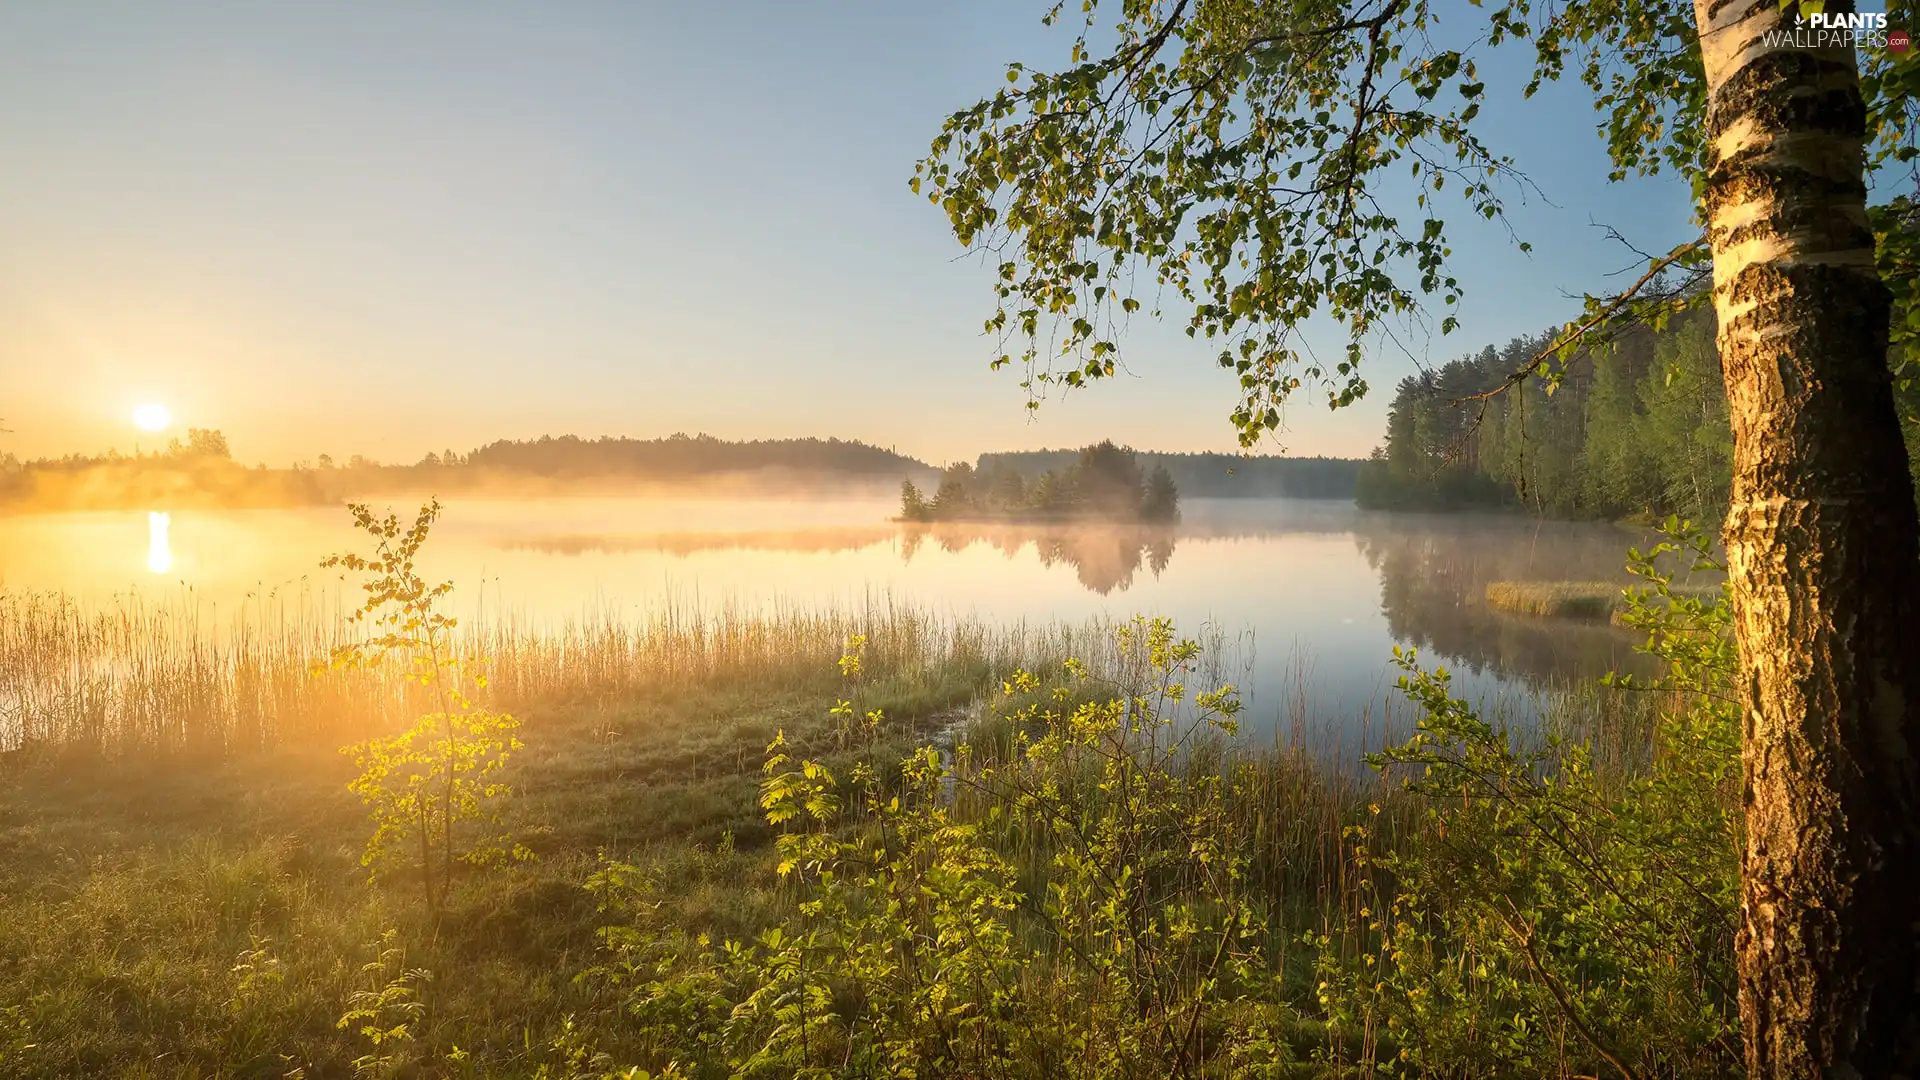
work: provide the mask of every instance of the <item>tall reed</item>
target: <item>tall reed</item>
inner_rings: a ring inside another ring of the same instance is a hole
[[[339,744],[387,731],[422,708],[417,688],[387,669],[314,673],[335,647],[353,638],[346,611],[324,595],[294,590],[263,596],[221,613],[188,594],[169,600],[129,594],[92,606],[60,593],[0,591],[0,753],[86,752],[100,755],[237,753],[282,743]],[[702,610],[685,601],[667,603],[636,619],[596,612],[548,624],[506,612],[459,626],[457,649],[463,657],[484,657],[495,702],[512,709],[594,702],[721,683],[751,687],[819,680],[831,671],[848,635],[865,634],[877,663],[889,671],[932,678],[968,673],[982,681],[1024,659],[1056,653],[1072,636],[1055,627],[990,628],[876,597],[857,607]]]

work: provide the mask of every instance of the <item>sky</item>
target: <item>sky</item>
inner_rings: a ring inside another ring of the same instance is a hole
[[[170,405],[177,425],[223,429],[238,459],[283,464],[327,454],[409,462],[430,451],[547,434],[853,437],[939,463],[998,449],[1077,445],[1103,438],[1160,450],[1234,450],[1235,380],[1173,326],[1133,326],[1122,378],[1028,412],[1017,373],[989,371],[992,268],[957,245],[942,214],[906,184],[945,115],[1002,86],[1007,61],[1062,66],[1072,35],[1039,25],[1047,0],[708,2],[549,5],[495,2],[298,5],[0,0],[0,429],[0,450],[23,458],[137,445],[132,410],[147,400]],[[1530,256],[1496,226],[1455,227],[1456,272],[1467,287],[1456,334],[1367,358],[1370,398],[1338,413],[1302,396],[1266,453],[1362,455],[1379,441],[1393,384],[1405,374],[1574,316],[1581,291],[1603,289],[1633,257],[1597,226],[1610,224],[1649,251],[1687,238],[1685,187],[1665,179],[1611,184],[1588,100],[1576,84],[1523,103],[1512,92],[1525,57],[1511,51],[1492,68],[1486,133],[1539,187],[1511,215]]]

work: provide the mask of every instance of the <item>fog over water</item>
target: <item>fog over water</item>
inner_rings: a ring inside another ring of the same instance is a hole
[[[1525,714],[1540,688],[1640,666],[1633,636],[1606,626],[1507,615],[1485,606],[1485,585],[1497,579],[1630,580],[1623,569],[1627,548],[1646,539],[1632,530],[1503,516],[1367,515],[1343,503],[1288,500],[1186,500],[1181,523],[1173,527],[992,524],[901,525],[888,520],[896,505],[874,497],[771,500],[593,498],[449,501],[423,564],[430,578],[454,580],[460,614],[540,625],[587,617],[637,618],[667,603],[709,611],[897,604],[994,624],[1124,619],[1136,613],[1172,617],[1185,634],[1218,634],[1228,670],[1249,701],[1242,721],[1251,731],[1286,729],[1303,709],[1308,726],[1370,739],[1389,716],[1402,717],[1390,655],[1397,644],[1455,671],[1464,696]],[[0,587],[65,591],[97,605],[129,593],[199,606],[215,615],[254,596],[300,591],[328,604],[347,594],[318,560],[358,541],[343,510],[198,511],[156,507],[152,510],[0,517]]]

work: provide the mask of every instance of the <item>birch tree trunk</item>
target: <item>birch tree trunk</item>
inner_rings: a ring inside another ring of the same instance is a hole
[[[1756,1078],[1920,1076],[1920,766],[1920,539],[1886,358],[1890,298],[1876,275],[1865,210],[1864,115],[1855,56],[1850,48],[1811,49],[1764,41],[1766,31],[1791,28],[1778,0],[1694,0],[1708,87],[1706,211],[1714,259],[1715,299],[1735,444],[1732,499],[1726,530],[1730,587],[1740,651],[1746,827],[1739,954],[1740,1002],[1750,1076]]]

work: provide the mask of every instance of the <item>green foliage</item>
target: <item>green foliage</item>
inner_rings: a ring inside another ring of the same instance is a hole
[[[927,464],[893,451],[850,440],[809,438],[738,441],[682,434],[660,439],[552,437],[516,441],[502,440],[462,453],[449,448],[426,454],[415,464],[385,464],[356,453],[337,463],[329,453],[285,468],[247,467],[232,460],[228,441],[218,429],[189,429],[186,441],[170,440],[164,448],[128,456],[118,451],[22,461],[0,455],[0,509],[77,510],[216,507],[237,508],[329,506],[382,493],[410,493],[430,487],[442,493],[488,492],[506,480],[524,494],[606,489],[612,481],[625,488],[634,481],[679,486],[769,472],[853,481],[888,481],[927,470]]]
[[[1280,1029],[1279,977],[1270,955],[1269,896],[1250,879],[1247,818],[1232,811],[1246,777],[1218,766],[1217,739],[1231,733],[1238,702],[1231,685],[1195,691],[1185,684],[1200,652],[1163,621],[1136,620],[1118,633],[1121,679],[1101,686],[1085,664],[1069,660],[1054,681],[1023,671],[1003,684],[1013,745],[1000,755],[923,747],[895,765],[860,758],[841,774],[817,759],[795,757],[783,736],[769,745],[760,805],[778,829],[778,871],[797,895],[793,916],[747,940],[688,939],[662,918],[659,885],[631,867],[611,864],[594,881],[606,906],[623,918],[604,932],[609,958],[595,974],[620,991],[651,1063],[679,1064],[694,1076],[1168,1076],[1224,1069],[1239,1077],[1274,1074],[1291,1055]],[[880,722],[847,702],[837,711],[858,729]],[[859,642],[854,642],[844,669],[859,672]]]
[[[1179,519],[1178,493],[1170,472],[1163,466],[1156,465],[1148,474],[1140,504],[1139,515],[1143,520],[1157,522],[1173,522]]]
[[[1608,345],[1592,347],[1586,364],[1565,371],[1552,387],[1512,385],[1496,398],[1477,402],[1471,398],[1503,385],[1512,371],[1550,344],[1553,332],[1522,338],[1401,381],[1389,411],[1385,447],[1363,468],[1357,502],[1375,508],[1434,509],[1523,503],[1553,516],[1610,518],[1678,513],[1708,518],[1722,513],[1731,487],[1732,440],[1724,384],[1709,316],[1683,316],[1657,331],[1644,327],[1616,332]]]
[[[1653,516],[1663,512],[1717,518],[1730,496],[1732,439],[1724,382],[1709,320],[1695,317],[1657,335],[1651,365],[1634,387],[1635,400],[1611,416],[1590,410],[1587,426],[1588,446],[1581,469],[1595,483],[1607,485],[1589,501],[1596,509],[1626,508]],[[1625,368],[1610,356],[1596,359],[1596,369]]]
[[[611,436],[588,440],[573,435],[547,436],[522,441],[499,440],[461,455],[449,451],[441,456],[441,466],[456,464],[475,471],[550,477],[622,477],[666,481],[776,469],[798,472],[887,478],[927,468],[924,462],[854,440],[807,438],[727,441],[710,435],[678,433],[668,437],[645,440]]]
[[[1476,453],[1484,444],[1473,437],[1474,412],[1445,405],[1486,388],[1479,374],[1500,362],[1489,347],[1477,357],[1403,379],[1388,410],[1387,440],[1361,469],[1356,486],[1356,503],[1363,508],[1427,509],[1474,503],[1498,504],[1504,494]]]
[[[1521,96],[1572,74],[1589,90],[1614,180],[1672,172],[1689,180],[1698,218],[1707,162],[1705,81],[1693,8],[1666,0],[1473,0],[1472,8],[1423,0],[1379,4],[1342,0],[1185,0],[1175,3],[1085,1],[1063,65],[1051,70],[1009,64],[1005,87],[948,117],[909,183],[943,211],[956,238],[996,262],[995,309],[984,327],[1002,338],[995,368],[1021,361],[1031,408],[1049,385],[1082,386],[1117,373],[1123,335],[1141,307],[1185,321],[1188,335],[1220,342],[1217,361],[1240,377],[1233,425],[1248,446],[1279,427],[1283,403],[1309,383],[1339,408],[1368,392],[1360,361],[1393,320],[1451,332],[1462,285],[1449,271],[1453,254],[1443,197],[1460,213],[1503,222],[1509,190],[1526,184],[1479,114],[1486,93],[1475,62],[1497,47],[1531,47],[1533,73]],[[1916,477],[1920,470],[1920,215],[1912,190],[1920,160],[1920,53],[1879,48],[1860,50],[1868,138],[1867,183],[1883,202],[1870,208],[1881,277],[1892,294],[1891,356]],[[1705,306],[1709,246],[1698,236],[1645,258],[1646,274],[1621,294],[1586,295],[1580,313],[1499,374],[1517,400],[1560,390],[1581,355]],[[1618,440],[1602,450],[1598,474],[1565,499],[1641,510],[1705,514],[1722,443],[1707,417],[1678,455],[1670,444],[1651,455],[1685,471],[1641,485],[1627,468],[1632,446]],[[1379,506],[1485,497],[1485,485],[1456,492],[1430,470],[1415,479],[1377,467],[1361,480],[1363,498]],[[1318,315],[1342,324],[1350,341],[1342,359],[1323,361],[1304,349],[1297,330]],[[1529,470],[1509,456],[1507,482],[1550,493],[1574,479],[1550,450]],[[1521,403],[1502,418],[1510,428],[1543,410]],[[1890,4],[1891,26],[1912,25],[1911,3]],[[1067,6],[1053,3],[1043,21],[1059,23]]]
[[[270,942],[254,932],[250,937],[249,947],[238,955],[230,972],[233,977],[233,987],[228,1003],[230,1009],[236,1016],[245,1014],[263,1000],[270,998],[280,992],[285,982],[285,973],[280,959],[272,954]]]
[[[1894,308],[1889,337],[1889,360],[1894,373],[1896,403],[1916,489],[1916,498],[1920,500],[1920,200],[1912,189],[1868,210],[1876,241],[1876,260],[1880,275],[1892,294]],[[1920,149],[1914,142],[1920,116],[1920,56],[1873,49],[1866,57],[1862,82],[1870,105],[1870,121],[1881,135],[1875,149],[1877,164],[1902,170],[1906,187],[1920,190]],[[1905,13],[1890,9],[1896,25],[1912,25],[1911,6]]]
[[[538,738],[512,760],[516,797],[501,804],[507,830],[539,850],[540,860],[509,873],[461,876],[443,915],[427,912],[410,877],[367,889],[357,862],[369,830],[328,728],[233,761],[136,753],[124,765],[0,768],[0,817],[6,854],[0,874],[0,1076],[36,1080],[121,1076],[169,1080],[348,1076],[370,1046],[356,1030],[335,1027],[352,993],[376,987],[359,969],[375,956],[365,943],[396,927],[410,967],[433,971],[413,1039],[394,1048],[419,1078],[524,1077],[561,1061],[552,1044],[570,1013],[597,1035],[620,1022],[604,994],[573,977],[591,960],[600,917],[583,886],[603,849],[619,852],[665,886],[662,919],[693,932],[753,937],[788,906],[772,870],[771,835],[757,806],[762,747],[782,725],[792,743],[840,762],[833,704],[844,695],[890,717],[882,757],[897,758],[911,747],[912,729],[933,730],[981,691],[985,665],[1053,654],[1055,639],[983,640],[980,631],[886,612],[849,620],[810,611],[778,630],[761,621],[726,632],[768,637],[768,648],[684,682],[641,653],[593,661],[619,667],[627,688],[566,705],[567,695],[539,689]],[[851,625],[868,634],[861,688],[847,695],[830,675]],[[653,648],[689,649],[661,633]],[[580,639],[572,640],[567,663],[581,663]]]
[[[15,1003],[0,1007],[0,1067],[19,1065],[35,1047],[29,1026],[27,1004]]]
[[[1920,226],[1920,201],[1915,200],[1920,179],[1920,145],[1916,145],[1916,134],[1920,134],[1920,55],[1875,48],[1862,53],[1862,87],[1869,109],[1869,128],[1875,135],[1870,166],[1895,172],[1900,183],[1885,185],[1898,193],[1884,204],[1868,208],[1876,239],[1876,258],[1881,277],[1892,293],[1895,308],[1888,342],[1910,449],[1916,445],[1915,429],[1920,427]],[[1888,4],[1890,25],[1909,28],[1914,24],[1912,3]]]
[[[1425,801],[1427,821],[1420,843],[1389,848],[1370,844],[1367,829],[1356,830],[1361,854],[1385,874],[1366,881],[1374,947],[1357,961],[1338,956],[1324,937],[1320,992],[1332,1017],[1383,1028],[1415,1075],[1537,1075],[1566,1068],[1589,1075],[1666,1076],[1733,1075],[1741,1063],[1731,939],[1738,923],[1739,727],[1730,690],[1736,668],[1728,609],[1721,600],[1676,590],[1656,559],[1680,553],[1700,569],[1712,569],[1710,540],[1689,525],[1671,520],[1667,540],[1631,563],[1651,588],[1632,592],[1628,622],[1649,635],[1645,648],[1667,662],[1660,681],[1638,688],[1660,701],[1652,759],[1624,780],[1595,766],[1590,745],[1551,737],[1532,750],[1453,696],[1445,670],[1423,671],[1405,654],[1401,688],[1423,713],[1412,739],[1371,759],[1375,767],[1405,774],[1408,790]]]
[[[244,770],[171,768],[103,794],[61,777],[0,790],[0,816],[19,823],[0,881],[10,917],[1,922],[0,1050],[6,1075],[337,1076],[365,1067],[421,1076],[541,1075],[551,1080],[752,1075],[1340,1076],[1404,1049],[1438,1074],[1498,1075],[1522,1046],[1537,1064],[1509,1075],[1611,1075],[1538,983],[1478,996],[1474,958],[1523,983],[1525,955],[1461,918],[1480,952],[1465,954],[1447,908],[1406,906],[1435,937],[1430,964],[1442,1000],[1425,1035],[1388,1027],[1388,991],[1413,993],[1418,968],[1383,977],[1384,936],[1424,963],[1406,928],[1373,929],[1400,895],[1384,860],[1404,853],[1449,881],[1515,888],[1520,910],[1539,917],[1541,964],[1566,982],[1573,1005],[1613,1025],[1640,991],[1581,983],[1645,958],[1639,928],[1576,964],[1566,951],[1612,914],[1547,853],[1479,866],[1457,792],[1411,793],[1258,742],[1224,745],[1234,717],[1194,689],[1224,690],[1217,658],[1142,623],[1115,641],[1025,637],[1017,650],[921,622],[879,619],[767,630],[777,647],[707,668],[700,683],[650,677],[575,715],[547,709],[522,796],[504,805],[516,833],[539,836],[543,861],[529,872],[476,878],[438,918],[400,891],[352,886],[357,809],[332,772],[342,760],[262,754]],[[1730,803],[1691,795],[1686,770],[1666,771],[1667,726],[1654,758],[1641,717],[1628,716],[1592,751],[1590,789],[1625,801],[1630,781],[1673,781],[1667,816],[1613,809],[1567,835],[1600,837],[1609,866],[1662,906],[1674,888],[1645,878],[1627,827],[1666,840],[1683,869]],[[1671,631],[1658,642],[1673,688],[1607,691],[1607,700],[1663,701],[1727,668],[1730,646],[1720,633],[1687,633],[1688,596],[1646,599]],[[1674,970],[1727,971],[1724,934],[1671,950]],[[983,717],[944,737],[988,673],[1016,669]],[[1699,1004],[1678,974],[1655,972],[1674,999],[1658,1004],[1652,1024]],[[364,943],[388,926],[408,945],[366,973]],[[1322,1005],[1305,931],[1330,938]],[[1623,1022],[1598,1030],[1624,1055],[1640,1052],[1638,1029]],[[1367,824],[1360,861],[1341,845],[1344,826]],[[1698,1018],[1664,1035],[1668,1049],[1709,1026]],[[1551,730],[1576,731],[1577,709],[1559,707]],[[757,751],[782,730],[771,776]],[[596,970],[573,979],[599,933]],[[631,677],[634,653],[607,658]]]
[[[1136,457],[1130,449],[1122,448],[1108,440],[1083,448],[1073,471],[1073,486],[1080,504],[1088,511],[1104,516],[1139,515],[1144,491],[1144,477]]]
[[[1143,521],[1163,523],[1177,521],[1179,494],[1170,472],[1160,465],[1145,471],[1136,452],[1107,441],[1085,447],[1062,469],[1044,471],[1030,481],[1014,462],[997,459],[992,467],[978,469],[965,462],[944,469],[934,500],[925,503],[910,484],[903,486],[902,518],[912,521],[945,521],[987,518],[1038,520],[1087,517],[1107,521]]]
[[[1030,391],[1050,382],[1075,387],[1116,373],[1120,330],[1145,301],[1157,315],[1162,293],[1189,309],[1187,332],[1219,342],[1218,363],[1239,375],[1240,402],[1232,418],[1246,444],[1278,428],[1280,403],[1307,382],[1318,384],[1333,406],[1349,404],[1368,389],[1359,371],[1363,341],[1432,299],[1448,310],[1460,297],[1439,196],[1449,189],[1476,217],[1499,218],[1504,206],[1495,186],[1512,168],[1471,131],[1485,90],[1471,55],[1440,46],[1423,31],[1440,13],[1426,0],[1362,10],[1343,4],[1217,0],[1194,4],[1123,3],[1113,34],[1098,25],[1101,4],[1089,1],[1066,68],[1055,73],[1010,66],[1007,88],[949,117],[911,183],[944,210],[959,242],[998,253],[997,308],[986,329],[1026,342],[995,363],[1024,362]],[[1322,362],[1300,344],[1294,327],[1319,313],[1345,326],[1351,342],[1341,360]],[[1394,210],[1382,196],[1398,176],[1412,176],[1412,206]],[[1113,40],[1111,52],[1096,55],[1094,38]]]
[[[504,834],[477,839],[455,833],[461,822],[496,822],[496,802],[512,793],[497,777],[512,751],[520,749],[516,718],[479,707],[469,694],[486,686],[482,662],[457,656],[452,638],[458,622],[439,609],[452,584],[429,585],[414,565],[441,508],[435,500],[422,507],[411,526],[403,528],[396,515],[377,516],[363,503],[349,507],[356,525],[373,541],[371,556],[348,553],[329,557],[322,565],[361,573],[365,599],[353,620],[371,626],[369,637],[334,649],[334,666],[397,665],[405,679],[425,690],[439,707],[421,716],[406,730],[343,747],[360,773],[347,786],[366,803],[374,826],[361,862],[373,869],[404,858],[417,858],[426,906],[437,911],[451,886],[455,861],[484,866],[531,855]]]
[[[340,1030],[352,1030],[364,1039],[369,1051],[352,1062],[356,1076],[379,1078],[398,1075],[408,1060],[406,1051],[414,1040],[415,1028],[427,1015],[427,1005],[422,993],[433,977],[427,970],[405,966],[405,954],[398,942],[398,932],[390,929],[370,946],[377,955],[359,970],[365,986],[349,995],[348,1007],[335,1024]]]
[[[170,438],[163,448],[140,450],[128,455],[116,449],[99,454],[78,454],[21,461],[9,455],[0,459],[0,511],[78,511],[167,507],[173,510],[207,507],[240,508],[315,505],[325,501],[320,486],[303,470],[251,468],[234,461],[226,436],[219,429],[188,429],[186,441]]]
[[[942,472],[935,495],[929,507],[929,519],[953,519],[970,517],[980,510],[980,500],[975,490],[978,481],[970,464],[958,463],[948,467]]]
[[[611,1054],[595,1049],[586,1031],[570,1017],[563,1022],[561,1034],[553,1041],[551,1048],[561,1059],[556,1063],[542,1065],[534,1074],[535,1080],[686,1080],[686,1073],[677,1065],[670,1065],[657,1072],[633,1066],[623,1068],[615,1065]]]
[[[1213,452],[1192,453],[1136,450],[1135,457],[1143,470],[1166,469],[1181,495],[1198,498],[1273,498],[1348,499],[1353,496],[1356,475],[1361,463],[1358,459]],[[1079,450],[1036,450],[981,453],[975,463],[979,473],[1027,478],[1071,468],[1078,459]]]
[[[910,480],[902,482],[901,490],[902,496],[901,516],[904,520],[917,522],[929,520],[931,513],[931,509],[919,488]]]

